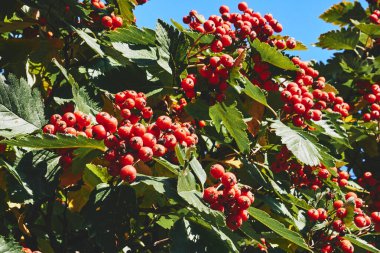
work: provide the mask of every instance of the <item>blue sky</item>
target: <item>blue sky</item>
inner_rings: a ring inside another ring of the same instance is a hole
[[[311,46],[316,42],[319,35],[332,29],[337,29],[337,27],[326,23],[317,17],[332,5],[341,2],[338,0],[321,0],[317,1],[305,0],[246,0],[250,7],[263,14],[270,12],[284,27],[282,34],[291,36],[298,40],[303,42],[310,49],[307,51],[295,51],[294,54],[301,56],[303,60],[319,60],[324,61],[332,55],[333,51],[324,50]],[[182,23],[182,17],[187,14],[192,9],[196,10],[207,18],[213,14],[218,14],[219,6],[225,4],[230,6],[231,11],[237,11],[237,4],[241,1],[233,0],[151,0],[142,6],[138,6],[135,12],[137,19],[137,25],[145,27],[154,28],[158,17],[167,22],[172,18],[178,22]],[[360,0],[362,4],[366,9],[367,5],[364,0]]]

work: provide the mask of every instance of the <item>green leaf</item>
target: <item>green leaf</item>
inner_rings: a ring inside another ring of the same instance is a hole
[[[196,119],[201,120],[208,120],[210,119],[209,112],[209,106],[204,100],[198,99],[194,102],[188,103],[184,108],[187,113]]]
[[[176,145],[174,150],[177,158],[180,165],[183,166],[185,165],[186,157],[185,153],[184,152],[178,143],[177,145]]]
[[[116,30],[108,32],[106,35],[111,41],[112,42],[119,42],[138,45],[153,46],[155,45],[155,31],[147,28],[144,28],[140,29],[135,26],[130,26],[127,28],[120,28]]]
[[[195,178],[193,174],[190,170],[187,169],[179,173],[178,179],[177,190],[179,195],[187,202],[191,205],[198,209],[200,211],[209,214],[211,210],[202,202],[202,197],[201,193],[197,190]]]
[[[21,245],[12,238],[6,238],[0,235],[0,253],[18,253],[22,252],[22,248]]]
[[[171,73],[175,76],[179,75],[183,68],[182,64],[183,64],[186,58],[187,49],[190,45],[184,34],[180,33],[180,31],[174,27],[166,23],[159,19],[156,28],[156,38],[158,45],[158,53],[159,57],[158,64],[164,69]]]
[[[352,148],[348,140],[348,135],[346,131],[343,127],[344,123],[340,118],[340,114],[336,113],[330,113],[326,112],[324,115],[324,119],[323,119],[319,121],[314,121],[314,124],[316,124],[321,133],[330,137],[334,138],[335,141],[344,145],[347,147]]]
[[[171,172],[176,175],[178,175],[180,168],[178,165],[175,165],[171,163],[163,158],[159,157],[160,158],[153,158],[153,160],[162,166],[166,168]]]
[[[45,123],[44,110],[43,102],[39,93],[36,89],[32,89],[23,78],[19,79],[9,73],[7,80],[4,76],[0,75],[0,136],[11,138],[20,134],[28,134],[42,128]]]
[[[355,2],[353,3],[348,1],[344,1],[334,5],[322,14],[321,13],[320,18],[327,22],[331,23],[335,25],[344,26],[350,23],[350,19],[355,19],[360,20],[366,18],[366,14],[365,11],[359,2]]]
[[[268,107],[270,107],[268,103],[265,95],[262,89],[257,86],[252,84],[248,79],[247,77],[243,77],[245,85],[245,87],[243,90],[244,93],[256,101]]]
[[[81,136],[75,137],[77,136],[60,134],[55,135],[45,134],[35,136],[23,136],[18,138],[7,140],[0,141],[0,143],[5,143],[12,146],[26,147],[34,149],[52,149],[75,148],[84,148],[97,149],[102,151],[106,151],[106,148],[103,142],[98,140],[88,138]]]
[[[216,103],[215,105],[211,106],[209,110],[209,114],[215,125],[216,130],[220,133],[222,129],[221,128],[222,124],[226,128],[229,134],[233,137],[237,144],[241,152],[249,152],[250,144],[246,130],[247,130],[247,124],[244,122],[242,113],[236,108],[237,102],[231,105],[227,105],[223,102],[224,103]]]
[[[75,27],[71,26],[71,27],[83,40],[86,44],[98,54],[102,57],[106,56],[105,55],[105,54],[102,50],[100,46],[97,42],[97,39],[92,37],[85,32],[84,30],[76,29]]]
[[[60,169],[59,162],[59,158],[57,154],[44,150],[42,151],[32,151],[25,154],[15,165],[14,172],[17,173],[17,178],[15,178],[17,182],[21,179],[22,185],[12,180],[8,181],[8,188],[10,195],[10,200],[15,203],[31,203],[46,199],[47,198],[53,196],[58,184],[58,177]]]
[[[371,24],[361,23],[355,20],[351,20],[351,21],[355,26],[357,28],[362,32],[375,38],[379,38],[380,36],[380,32],[379,25],[375,24]]]
[[[261,40],[255,39],[252,43],[251,41],[251,46],[260,54],[262,61],[269,63],[277,67],[281,68],[285,70],[296,70],[298,69],[288,57],[283,55],[282,53],[275,48],[270,46],[269,44],[259,41]]]
[[[89,96],[85,88],[83,87],[80,88],[78,84],[69,72],[55,59],[53,59],[53,63],[57,66],[65,78],[69,83],[72,87],[73,100],[76,106],[76,109],[86,114],[91,114],[95,115],[102,109],[98,107],[97,103],[92,100]]]
[[[233,244],[230,238],[228,237],[218,229],[208,226],[199,224],[188,220],[184,218],[182,218],[175,223],[170,233],[170,237],[172,241],[170,252],[176,253],[180,253],[201,252],[218,252],[222,253],[233,252],[238,252],[236,248]]]
[[[103,152],[97,149],[87,148],[78,148],[73,151],[74,158],[72,159],[71,169],[73,173],[78,173],[82,171],[86,166],[89,163],[97,157],[99,157]]]
[[[192,170],[197,177],[199,181],[201,184],[202,188],[207,179],[207,175],[205,171],[202,167],[202,166],[198,160],[194,157],[189,163]]]
[[[313,136],[306,132],[301,130],[292,129],[284,124],[279,120],[271,120],[272,122],[271,126],[275,131],[277,136],[281,137],[281,140],[293,154],[298,160],[307,165],[313,166],[317,166],[321,164],[321,163],[330,165],[334,163],[331,156],[326,152],[327,148],[319,144],[315,136]]]
[[[380,250],[366,241],[360,238],[353,234],[347,234],[343,237],[348,240],[353,244],[356,246],[365,250],[368,252],[371,252],[376,253],[380,252]]]
[[[134,23],[135,17],[133,13],[136,4],[136,0],[118,0],[115,2],[117,2],[121,16],[122,16],[124,22],[130,23]]]
[[[316,46],[327,49],[332,50],[344,50],[342,49],[350,50],[354,50],[359,41],[359,39],[360,33],[356,30],[347,28],[343,28],[340,30],[334,30],[320,35],[318,44],[316,42]]]
[[[107,168],[97,165],[91,164],[87,164],[85,168],[83,174],[83,178],[82,176],[84,183],[85,183],[93,188],[94,188],[99,184],[108,182],[111,178],[107,170]]]
[[[297,233],[286,228],[283,224],[276,220],[270,217],[269,214],[259,209],[257,209],[252,207],[248,209],[250,216],[251,216],[259,222],[261,223],[282,237],[292,243],[310,252],[312,252],[312,251],[308,246],[300,234]]]

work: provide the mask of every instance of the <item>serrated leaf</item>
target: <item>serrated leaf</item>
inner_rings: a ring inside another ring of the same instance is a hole
[[[326,49],[333,50],[344,50],[342,49],[350,50],[354,50],[359,41],[359,39],[360,33],[356,30],[347,28],[343,28],[340,30],[334,30],[320,35],[318,44],[316,42],[316,46]]]
[[[222,129],[221,128],[222,124],[226,128],[229,134],[233,137],[237,144],[241,152],[248,152],[250,148],[250,144],[246,130],[247,130],[247,124],[244,122],[242,113],[236,108],[236,102],[230,105],[226,105],[223,101],[223,103],[217,103],[209,108],[209,113],[210,117],[215,125],[216,130],[220,133]]]
[[[359,2],[355,2],[353,3],[348,1],[344,1],[334,5],[322,14],[321,13],[320,18],[327,22],[337,25],[344,26],[350,23],[350,19],[354,18],[360,20],[366,18],[366,14],[365,11]]]
[[[105,54],[102,50],[100,46],[97,42],[97,39],[92,37],[85,32],[84,30],[76,29],[75,27],[71,26],[71,27],[83,40],[86,44],[98,54],[102,57],[106,56],[105,55]]]
[[[6,80],[4,76],[0,75],[0,136],[11,138],[20,134],[28,134],[42,128],[45,123],[44,110],[44,106],[40,94],[37,90],[31,88],[23,78],[19,79],[10,73]]]
[[[26,147],[34,149],[54,149],[77,148],[84,148],[97,149],[103,151],[107,150],[103,142],[98,140],[87,138],[82,136],[78,136],[59,134],[55,135],[47,134],[41,134],[34,136],[23,136],[18,138],[7,140],[0,141],[0,143],[5,143],[9,145],[14,146]]]
[[[202,197],[201,193],[197,190],[196,185],[196,183],[194,175],[190,170],[186,169],[185,170],[179,173],[178,179],[177,190],[179,195],[187,202],[191,205],[199,210],[200,211],[209,214],[212,210],[207,207],[202,201]]]
[[[174,76],[178,75],[182,72],[183,66],[182,65],[186,58],[187,49],[190,44],[183,34],[179,30],[172,26],[166,23],[159,19],[156,28],[156,38],[158,45],[158,53],[159,57],[158,64],[169,73],[174,75]]]
[[[22,252],[22,248],[21,245],[12,238],[6,238],[1,235],[0,236],[0,253],[18,253]]]
[[[308,133],[301,130],[296,130],[291,128],[287,126],[279,120],[271,120],[272,122],[271,126],[275,131],[277,136],[281,137],[281,140],[293,154],[298,160],[307,165],[313,166],[317,166],[321,164],[321,163],[330,165],[333,164],[332,157],[326,153],[327,148],[317,143],[318,141],[316,138]]]
[[[59,162],[59,158],[57,154],[44,150],[40,151],[32,151],[25,154],[15,165],[14,172],[17,173],[17,177],[22,180],[22,185],[17,184],[12,180],[8,182],[8,187],[10,195],[10,200],[15,203],[32,203],[44,199],[53,195],[58,183],[58,177],[60,169]],[[19,179],[15,178],[18,182]]]
[[[353,244],[356,246],[365,250],[368,252],[376,253],[380,252],[380,250],[376,248],[376,247],[364,240],[360,238],[353,234],[347,234],[343,237],[348,240]]]
[[[375,38],[379,38],[380,36],[380,32],[379,25],[375,24],[371,24],[361,23],[355,20],[351,20],[351,21],[355,26],[357,28],[362,32]]]
[[[205,182],[206,182],[207,176],[206,172],[205,171],[202,167],[202,166],[198,160],[194,157],[189,163],[190,166],[192,170],[197,177],[199,181],[201,183],[202,189]]]
[[[178,175],[180,168],[178,165],[175,165],[171,163],[163,158],[159,157],[160,158],[153,158],[153,160],[162,166],[166,168],[171,172],[176,175]]]
[[[130,24],[135,22],[135,17],[133,13],[134,8],[137,3],[136,0],[117,0],[117,5],[118,3],[120,13],[123,19],[123,21]]]
[[[98,184],[103,183],[107,183],[111,178],[111,177],[108,172],[106,167],[104,167],[97,165],[91,164],[87,164],[84,169],[83,173],[83,177],[82,177],[85,184],[89,185],[91,188],[95,188]]]
[[[175,223],[170,234],[170,237],[172,241],[170,252],[176,253],[191,252],[221,252],[219,253],[239,252],[236,248],[231,239],[218,229],[209,226],[202,226],[202,225],[188,220],[184,218],[182,218]]]
[[[286,228],[283,224],[276,220],[270,217],[269,214],[259,209],[257,209],[252,207],[248,209],[250,216],[251,216],[259,222],[261,223],[285,239],[294,244],[310,252],[313,252],[308,246],[304,240],[301,235],[296,232],[290,230]]]
[[[261,40],[256,39],[255,40],[251,42],[251,46],[260,54],[262,62],[263,61],[269,63],[277,67],[281,68],[285,70],[296,70],[298,69],[288,57],[284,55],[279,51],[276,48],[272,47],[268,44],[260,41]]]
[[[120,28],[116,30],[108,32],[106,36],[107,37],[112,41],[110,42],[119,42],[133,44],[137,45],[154,46],[155,44],[155,31],[147,28],[144,28],[140,29],[135,26],[130,26],[127,28]]]

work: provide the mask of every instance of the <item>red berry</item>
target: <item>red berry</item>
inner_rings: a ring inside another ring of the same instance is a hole
[[[170,129],[172,122],[172,120],[167,116],[161,116],[157,119],[156,124],[157,125],[159,129],[164,131]]]
[[[237,179],[235,175],[234,174],[230,172],[227,172],[222,176],[221,181],[224,186],[228,188],[233,186],[237,183]]]
[[[122,126],[118,128],[118,134],[121,139],[125,140],[129,139],[131,132],[131,127],[126,126]]]
[[[203,198],[207,203],[212,204],[216,202],[218,195],[218,191],[214,188],[216,187],[210,187],[205,189],[203,194]]]
[[[118,16],[114,16],[113,18],[112,16],[112,24],[114,29],[117,28],[121,27],[123,24],[123,20],[122,18]]]
[[[122,180],[127,181],[130,183],[133,183],[131,182],[135,181],[137,172],[136,171],[135,167],[131,166],[133,165],[128,165],[123,167],[122,167],[120,171],[120,176]]]
[[[113,25],[113,21],[111,17],[109,16],[105,16],[102,18],[102,22],[103,26],[108,27],[106,28],[111,28]]]
[[[219,164],[215,164],[210,167],[210,172],[211,176],[215,178],[215,179],[219,179],[220,178],[224,175],[225,171],[223,166]]]
[[[44,133],[55,134],[55,126],[51,124],[48,124],[43,127],[43,131]]]
[[[152,160],[153,156],[153,152],[151,148],[149,147],[143,147],[138,151],[138,155],[139,159],[140,159],[145,162]]]
[[[367,226],[365,217],[362,215],[357,215],[354,219],[355,224],[358,228],[362,228],[366,226]]]
[[[336,214],[337,217],[341,218],[345,218],[347,215],[347,209],[343,207],[339,208],[338,207]]]
[[[142,138],[138,136],[135,136],[130,139],[129,143],[132,149],[136,150],[140,150],[143,146],[143,142]]]
[[[119,157],[119,163],[123,166],[129,165],[133,165],[134,161],[134,157],[130,154],[126,154]]]
[[[92,129],[92,134],[93,138],[94,138],[98,140],[102,140],[106,138],[107,134],[106,130],[103,125],[98,124],[98,125],[93,126]]]
[[[315,209],[309,209],[307,212],[308,217],[313,221],[317,221],[319,218],[319,212]]]
[[[245,2],[241,2],[238,4],[238,8],[239,10],[244,12],[245,11],[248,9],[248,4]]]
[[[327,219],[328,215],[326,210],[322,208],[318,208],[317,210],[319,214],[319,218],[317,218],[321,221],[323,221]]]
[[[248,209],[251,204],[252,204],[249,198],[245,196],[240,196],[237,200],[237,202],[238,206],[242,209]]]
[[[222,5],[219,9],[220,14],[229,13],[229,11],[230,11],[228,6],[224,5]]]
[[[226,220],[226,223],[228,227],[229,228],[233,231],[237,230],[241,225],[242,225],[243,221],[240,215],[229,215]]]
[[[62,120],[66,122],[67,126],[70,127],[74,126],[76,122],[76,118],[74,114],[75,113],[68,112],[66,113],[62,116]]]
[[[160,144],[155,144],[157,145],[154,145],[152,149],[153,151],[154,156],[160,157],[166,154],[167,150],[166,147]]]
[[[131,134],[134,136],[142,136],[146,133],[146,129],[145,126],[140,123],[136,123],[138,124],[133,125],[131,129]]]
[[[345,196],[345,198],[346,200],[352,197],[355,199],[357,198],[357,197],[356,193],[352,192],[348,192]]]
[[[346,228],[345,225],[342,220],[335,220],[332,224],[333,227],[335,231],[339,232],[343,232],[345,229]]]

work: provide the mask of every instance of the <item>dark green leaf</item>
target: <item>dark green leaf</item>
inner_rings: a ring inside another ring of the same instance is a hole
[[[20,134],[27,134],[42,128],[45,123],[44,110],[44,106],[40,95],[38,91],[31,88],[24,79],[17,79],[14,75],[10,74],[6,80],[4,76],[0,75],[0,136],[10,138]]]
[[[272,120],[271,128],[275,129],[277,136],[281,137],[281,140],[293,154],[298,160],[305,164],[312,166],[317,166],[321,164],[334,164],[332,160],[333,158],[326,153],[327,148],[323,147],[322,145],[318,144],[318,141],[315,137],[304,131],[300,130],[293,129],[287,126],[278,120]]]
[[[298,69],[288,57],[284,55],[279,51],[276,48],[272,47],[268,44],[260,41],[261,40],[255,39],[252,43],[251,41],[251,46],[260,54],[262,61],[267,62],[277,67],[287,70],[296,70]]]
[[[352,20],[352,22],[355,26],[357,28],[362,32],[375,38],[379,38],[380,36],[380,32],[379,25],[375,24],[373,24],[359,23],[358,21],[354,20]]]
[[[353,234],[348,234],[343,237],[348,240],[353,244],[358,247],[367,251],[368,252],[376,253],[380,252],[380,250],[366,241],[360,238]]]
[[[276,220],[270,217],[269,214],[259,209],[257,209],[253,207],[249,208],[249,214],[255,219],[282,237],[286,239],[290,242],[310,252],[312,252],[312,251],[308,246],[300,234],[297,233],[286,228],[283,224]]]
[[[92,37],[83,30],[77,29],[76,28],[72,26],[71,28],[81,37],[86,44],[98,54],[102,57],[106,56],[105,55],[105,54],[102,50],[100,46],[97,42],[97,39]]]
[[[27,147],[35,149],[51,149],[74,148],[84,148],[97,149],[103,151],[107,150],[102,140],[101,141],[80,136],[77,137],[72,135],[57,134],[59,135],[41,134],[43,135],[31,136],[24,136],[17,138],[8,140],[4,140],[0,142],[1,143],[5,143],[9,145],[14,146]]]
[[[321,15],[320,14],[320,18],[327,22],[337,25],[344,26],[350,23],[350,19],[354,19],[361,20],[367,17],[365,11],[359,2],[354,2],[344,1],[334,5],[331,7]]]
[[[340,29],[342,30],[334,30],[320,35],[319,40],[318,38],[319,42],[315,44],[322,48],[328,49],[331,50],[340,50],[344,49],[351,50],[355,49],[357,44],[358,44],[359,40],[360,33],[357,30],[345,28]]]
[[[155,45],[155,33],[152,29],[144,28],[140,29],[135,26],[130,26],[127,28],[122,28],[112,31],[108,32],[106,36],[112,41],[110,42],[118,42],[134,44],[138,45],[153,46]]]
[[[19,243],[18,243],[12,238],[6,238],[0,235],[0,253],[18,253],[22,252],[22,248]]]
[[[247,124],[244,122],[242,113],[236,108],[236,102],[231,105],[227,105],[224,103],[217,103],[210,107],[209,114],[215,125],[216,130],[221,133],[221,127],[222,125],[226,128],[228,132],[234,139],[239,147],[240,151],[244,152],[248,152],[250,148],[250,144],[246,130],[247,130]]]

